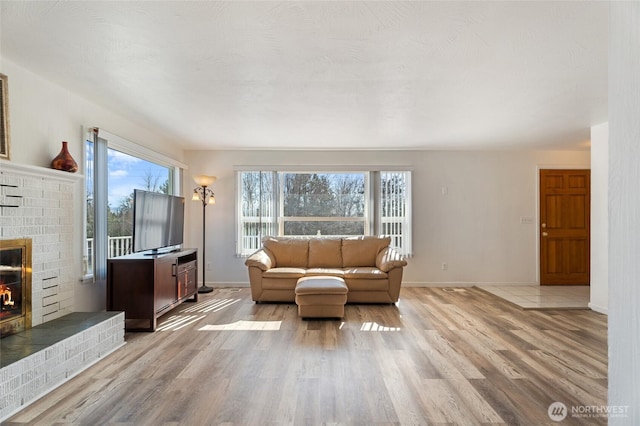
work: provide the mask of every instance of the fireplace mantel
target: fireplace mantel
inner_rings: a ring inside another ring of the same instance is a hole
[[[50,177],[57,179],[73,182],[79,181],[83,179],[85,175],[61,171],[49,168],[32,165],[28,165],[0,159],[0,174],[9,173],[19,173],[19,174],[45,178]]]

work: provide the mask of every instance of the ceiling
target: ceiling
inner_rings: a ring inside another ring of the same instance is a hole
[[[586,149],[591,125],[607,121],[607,78],[608,2],[485,2],[283,1],[279,2],[197,1],[0,1],[1,56],[93,101],[180,142],[187,149]]]

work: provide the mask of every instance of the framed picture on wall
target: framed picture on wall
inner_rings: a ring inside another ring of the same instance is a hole
[[[0,158],[9,159],[9,152],[10,144],[9,129],[8,106],[8,99],[7,76],[3,74],[0,74]]]

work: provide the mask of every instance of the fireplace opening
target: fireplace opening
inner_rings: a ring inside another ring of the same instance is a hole
[[[31,239],[15,239],[13,240],[0,240],[0,337],[5,337],[22,331],[31,327],[31,268],[32,248]]]

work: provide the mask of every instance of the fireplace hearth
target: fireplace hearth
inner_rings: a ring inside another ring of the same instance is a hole
[[[32,320],[31,297],[32,251],[32,244],[31,239],[13,239],[11,240],[0,240],[0,337],[6,337],[20,332],[31,327]]]

